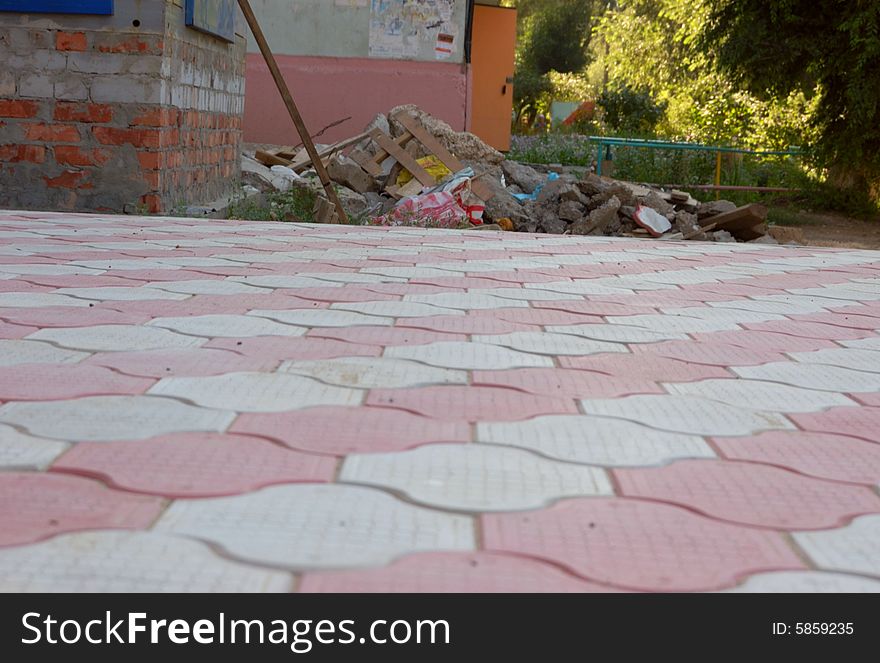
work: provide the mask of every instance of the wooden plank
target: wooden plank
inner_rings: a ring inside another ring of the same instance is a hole
[[[292,120],[307,151],[329,200],[335,205],[340,221],[347,221],[347,216],[313,142],[280,69],[250,4],[248,0],[238,0],[239,5],[285,104]]]
[[[271,167],[272,165],[291,166],[291,161],[265,151],[259,150],[255,154],[255,159],[264,165]]]
[[[348,147],[369,137],[368,133],[362,133],[329,146],[318,152],[318,154],[324,164],[326,164],[327,160],[336,153],[345,149]],[[303,158],[294,160],[291,167],[295,172],[300,172],[308,168],[312,163],[310,158],[306,154]]]
[[[434,186],[436,182],[435,178],[429,173],[408,153],[399,145],[389,137],[380,131],[373,138],[378,145],[406,169],[420,182],[426,186]]]
[[[395,119],[448,168],[454,173],[458,172],[464,168],[463,164],[453,155],[431,134],[425,129],[417,119],[406,112],[400,111],[393,118]]]
[[[722,214],[710,217],[704,220],[705,226],[712,225],[719,230],[725,230],[738,239],[749,241],[763,236],[767,233],[765,222],[768,211],[765,206],[757,204],[750,204]]]

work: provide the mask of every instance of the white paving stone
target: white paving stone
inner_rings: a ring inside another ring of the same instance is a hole
[[[587,324],[560,326],[547,326],[546,330],[550,332],[573,335],[585,338],[618,343],[651,343],[669,340],[685,340],[689,338],[686,334],[654,331],[643,327],[629,326],[618,324],[600,324]]]
[[[582,300],[581,296],[577,295],[540,290],[528,290],[521,288],[487,288],[485,289],[471,289],[468,293],[475,294],[479,294],[502,298],[506,299],[528,301],[577,301]]]
[[[737,300],[707,303],[712,307],[738,309],[748,311],[769,313],[785,315],[802,314],[806,314],[824,311],[826,309],[818,305],[806,305],[799,303],[793,303],[782,301],[772,301],[753,299],[745,299],[741,300]]]
[[[49,343],[24,339],[0,339],[0,366],[10,366],[33,363],[69,364],[76,363],[89,356],[88,353],[59,348]]]
[[[395,317],[424,317],[444,315],[464,315],[464,311],[409,301],[382,301],[342,303],[331,304],[331,310],[344,310],[362,313],[369,315]]]
[[[596,282],[600,279],[580,279],[564,281],[537,283],[527,283],[523,286],[527,289],[544,290],[559,293],[566,293],[582,295],[601,295],[610,294],[615,295],[630,294],[634,294],[633,290],[622,287],[611,287],[606,284]]]
[[[98,275],[103,273],[101,270],[106,268],[91,269],[73,264],[69,265],[51,264],[0,264],[0,272],[19,275]]]
[[[823,570],[862,573],[874,576],[880,576],[880,515],[867,515],[856,518],[848,525],[841,528],[818,531],[794,532],[793,536],[796,542],[819,568]]]
[[[800,413],[817,412],[828,408],[842,406],[857,406],[856,402],[840,394],[765,381],[759,378],[769,379],[766,374],[751,374],[750,369],[755,367],[734,370],[744,376],[757,379],[711,379],[693,382],[664,384],[665,389],[673,394],[696,396],[733,406],[755,410],[788,413]]]
[[[880,374],[827,365],[789,362],[775,362],[758,366],[740,367],[732,369],[739,375],[744,377],[770,381],[816,390],[823,390],[815,393],[840,392],[872,392],[880,390]]]
[[[344,358],[310,361],[290,361],[282,363],[279,371],[310,377],[325,383],[341,386],[365,389],[378,388],[398,388],[448,384],[468,384],[468,376],[466,371],[446,369],[426,365],[422,363],[388,357],[350,357]]]
[[[64,441],[99,441],[140,440],[169,433],[184,432],[223,432],[236,416],[232,413],[191,406],[173,399],[150,396],[102,396],[60,401],[6,403],[0,407],[0,421],[22,428],[37,436]]]
[[[485,445],[457,444],[434,444],[403,452],[379,454],[352,454],[345,459],[339,481],[373,485],[401,492],[413,500],[431,506],[448,509],[480,512],[517,510],[537,508],[563,497],[613,495],[614,491],[606,474],[600,469],[545,459],[523,450]]]
[[[515,332],[510,334],[494,335],[473,335],[473,342],[497,345],[510,348],[524,352],[542,355],[555,355],[578,356],[608,352],[628,352],[627,348],[619,343],[608,342],[589,339],[571,335],[542,332]]]
[[[222,558],[203,543],[186,538],[153,532],[96,531],[66,534],[32,545],[0,549],[0,592],[75,593],[123,593],[127,594],[169,592],[255,593],[292,591],[293,579],[290,574],[247,565]]]
[[[712,321],[731,322],[736,324],[751,323],[759,323],[787,319],[783,316],[778,314],[747,311],[740,309],[715,308],[700,306],[696,307],[672,308],[663,308],[660,312],[666,315],[689,317]]]
[[[235,558],[294,570],[382,566],[405,554],[422,551],[470,551],[476,548],[474,524],[471,518],[409,505],[379,490],[343,485],[287,485],[268,488],[241,496],[207,499],[175,501],[156,523],[155,530],[198,538],[215,544]]]
[[[714,458],[715,454],[700,436],[660,431],[631,421],[586,415],[558,415],[539,417],[521,422],[477,424],[477,438],[479,442],[514,446],[532,450],[552,458],[581,463],[608,466],[644,466],[664,464],[680,458]]]
[[[59,306],[70,307],[88,307],[89,303],[85,300],[60,294],[41,292],[4,292],[0,294],[0,307],[19,308],[38,308]]]
[[[176,270],[181,268],[164,264],[154,259],[116,258],[109,258],[105,260],[74,261],[69,264],[79,268],[79,273],[101,273],[95,270],[122,271],[159,270]]]
[[[540,367],[551,367],[555,364],[550,358],[517,351],[496,345],[461,342],[440,342],[423,345],[387,347],[384,356],[413,360],[433,366],[456,369],[487,370],[501,370],[515,368]]]
[[[829,348],[810,352],[799,352],[787,353],[796,361],[805,364],[815,364],[833,366],[880,374],[880,351],[876,350],[853,348]],[[880,342],[877,347],[880,349]]]
[[[195,295],[224,295],[257,294],[265,293],[265,289],[250,286],[230,280],[195,280],[190,280],[174,282],[160,282],[150,283],[147,287],[177,293]]]
[[[716,283],[719,279],[719,275],[709,271],[692,269],[685,269],[683,270],[674,270],[654,273],[640,274],[636,277],[644,281],[664,284],[683,285],[690,285],[708,283]]]
[[[443,293],[416,295],[405,295],[404,301],[430,304],[438,307],[465,310],[481,310],[507,308],[528,307],[528,302],[509,299],[476,293],[447,292]]]
[[[290,310],[252,310],[246,315],[266,318],[287,324],[304,327],[339,327],[362,326],[391,326],[394,322],[394,318],[368,315],[350,311],[343,311],[327,309],[294,309]]]
[[[180,301],[190,298],[188,294],[170,292],[148,287],[138,287],[116,286],[115,287],[75,288],[62,288],[54,292],[85,300],[106,301],[144,301],[161,300]]]
[[[338,282],[344,284],[369,284],[392,283],[406,283],[407,279],[355,272],[341,272],[337,273],[329,272],[319,272],[309,273],[305,272],[298,275],[301,277],[313,278],[320,281]]]
[[[165,318],[157,318],[148,323],[150,326],[162,328],[178,332],[182,334],[212,338],[244,338],[262,336],[288,336],[293,337],[305,335],[306,328],[288,325],[266,319],[243,315],[205,315],[201,316]]]
[[[726,590],[727,593],[807,593],[811,594],[826,593],[880,593],[880,580],[860,576],[818,571],[779,571],[763,573],[751,576],[742,584],[732,589]]]
[[[407,279],[422,278],[446,278],[450,276],[450,271],[427,267],[376,267],[362,269],[360,273],[373,274]]]
[[[342,287],[342,284],[299,276],[277,275],[271,276],[254,276],[230,277],[231,281],[257,287],[277,289],[325,288]]]
[[[880,350],[880,336],[875,336],[862,339],[841,341],[838,341],[839,344],[849,348],[853,348],[871,350]],[[878,324],[878,333],[880,333],[880,324]]]
[[[128,325],[100,325],[91,327],[63,328],[45,328],[28,336],[29,340],[45,340],[66,348],[85,351],[111,351],[128,352],[197,347],[205,343],[204,339],[196,338],[153,327]]]
[[[149,390],[148,394],[176,397],[208,408],[244,412],[281,412],[325,405],[356,406],[362,402],[364,392],[332,386],[304,377],[287,373],[250,373],[244,372],[205,377],[174,377],[161,380]]]
[[[643,395],[612,399],[592,399],[580,401],[586,413],[638,422],[662,430],[699,435],[725,436],[748,435],[762,431],[795,429],[794,425],[782,415],[777,413],[739,408],[697,397],[678,395]]]
[[[704,333],[728,330],[734,330],[739,328],[737,324],[733,322],[720,320],[709,320],[687,317],[656,314],[643,314],[645,315],[622,316],[607,316],[606,320],[612,324],[642,327],[657,332],[670,332],[686,334],[693,333]]]
[[[833,285],[824,287],[801,289],[792,289],[788,291],[794,294],[821,297],[846,301],[875,301],[880,300],[880,292],[872,292],[850,288],[845,285],[837,286]]]
[[[65,442],[46,440],[22,433],[11,426],[0,425],[0,470],[39,470],[44,469],[69,447]]]

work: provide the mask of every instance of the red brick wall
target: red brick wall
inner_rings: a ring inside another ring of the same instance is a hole
[[[181,8],[168,4],[161,35],[99,30],[51,29],[21,25],[19,16],[0,14],[0,56],[12,65],[0,77],[0,207],[116,212],[140,210],[167,213],[187,205],[209,202],[231,191],[238,176],[238,159],[242,137],[244,43],[229,45],[184,27]],[[5,30],[4,20],[20,21]]]

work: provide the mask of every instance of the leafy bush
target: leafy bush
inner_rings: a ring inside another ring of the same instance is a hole
[[[605,123],[616,132],[633,136],[643,136],[653,134],[655,128],[665,112],[666,104],[656,102],[648,91],[642,90],[635,90],[625,85],[616,88],[604,91],[597,100],[597,104],[604,112]]]

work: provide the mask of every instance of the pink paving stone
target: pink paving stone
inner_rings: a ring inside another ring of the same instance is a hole
[[[820,323],[789,320],[779,320],[763,323],[742,323],[743,327],[750,330],[772,332],[803,338],[827,340],[851,340],[870,337],[875,335],[873,330],[858,329]]]
[[[721,367],[702,365],[641,352],[637,354],[620,354],[616,353],[577,357],[559,357],[561,367],[601,372],[616,377],[657,382],[687,382],[711,378],[720,378],[731,377],[731,373]]]
[[[77,274],[73,275],[25,275],[22,279],[33,283],[53,288],[105,287],[112,287],[125,286],[130,287],[140,285],[140,281],[113,276],[101,275],[86,275]]]
[[[713,438],[712,442],[726,457],[735,460],[758,462],[784,467],[800,473],[824,479],[872,485],[880,483],[880,446],[851,437],[821,433],[774,431],[750,437],[736,438]]]
[[[789,318],[798,323],[818,323],[854,329],[867,330],[873,330],[880,329],[880,319],[873,316],[859,314],[838,309],[834,312],[828,313],[804,315],[790,315]]]
[[[142,442],[84,443],[76,445],[54,462],[50,470],[92,477],[119,489],[174,498],[236,495],[279,483],[325,482],[333,481],[337,463],[336,459],[299,452],[254,437],[205,433],[183,433],[154,438]]]
[[[672,341],[663,343],[649,344],[631,344],[631,349],[634,354],[650,354],[685,361],[689,363],[723,367],[734,366],[748,366],[789,360],[784,354],[762,350],[754,350],[725,343],[699,343],[691,341]]]
[[[509,388],[455,385],[448,385],[409,389],[373,389],[369,393],[365,404],[372,406],[399,409],[439,419],[476,422],[485,421],[508,421],[523,420],[543,415],[556,414],[576,414],[578,410],[573,399],[567,399],[531,394]]]
[[[691,508],[714,518],[749,525],[791,530],[820,529],[840,526],[856,515],[880,512],[880,498],[867,488],[820,480],[778,468],[751,463],[743,463],[721,460],[684,460],[662,467],[639,469],[621,469],[612,471],[623,496],[668,502]]]
[[[521,270],[523,271],[493,272],[479,272],[467,273],[466,276],[471,277],[483,278],[495,281],[498,284],[512,283],[514,284],[554,282],[561,279],[557,276],[552,276],[547,274],[543,274],[530,270]],[[509,287],[504,285],[496,285],[496,287]]]
[[[697,333],[692,335],[697,342],[710,344],[717,343],[724,343],[745,348],[773,352],[807,352],[822,349],[839,347],[833,341],[819,339],[800,337],[774,332],[750,330],[736,330],[705,333]]]
[[[558,564],[587,579],[629,589],[649,591],[708,591],[733,586],[740,577],[764,571],[804,568],[804,564],[778,533],[720,522],[671,505],[620,498],[589,498],[563,501],[547,509],[522,513],[482,515],[484,548],[489,551],[526,555]]]
[[[154,380],[124,375],[104,367],[89,365],[21,364],[12,366],[0,367],[0,400],[7,401],[46,401],[105,395],[136,395],[145,393],[155,382]]]
[[[329,282],[327,287],[321,287],[288,289],[287,292],[296,293],[296,297],[321,303],[326,306],[333,303],[400,300],[402,296],[391,294],[384,294],[375,292],[362,287],[329,287]]]
[[[162,508],[162,500],[152,497],[137,495],[110,489],[98,482],[83,478],[41,473],[1,473],[0,479],[0,546],[20,545],[35,542],[65,532],[102,529],[145,529],[158,517]]]
[[[36,264],[56,264],[57,260],[46,256],[32,255],[23,255],[19,256],[0,256],[0,265]],[[65,254],[66,257],[69,254]]]
[[[505,334],[520,331],[536,331],[536,326],[513,323],[483,315],[473,313],[466,315],[455,315],[433,316],[418,318],[399,318],[396,323],[396,327],[421,329],[431,331],[465,334]]]
[[[557,310],[588,315],[603,316],[644,315],[657,313],[656,309],[645,306],[632,306],[600,301],[536,301],[531,304],[533,308]]]
[[[52,290],[51,287],[39,285],[16,278],[17,279],[0,280],[0,292],[47,292]]]
[[[169,350],[134,352],[120,352],[98,353],[84,361],[84,365],[105,366],[126,375],[158,378],[173,377],[194,377],[211,376],[234,372],[242,372],[273,371],[281,361],[270,357],[245,356],[229,351],[217,349],[194,348],[186,350]]]
[[[491,317],[513,323],[538,326],[557,325],[600,324],[604,322],[600,316],[547,309],[517,308],[509,309],[489,309],[474,311],[474,315]]]
[[[508,387],[536,394],[566,398],[586,399],[591,398],[612,398],[638,394],[665,393],[659,384],[646,380],[614,377],[601,373],[583,370],[548,368],[525,368],[499,371],[474,371],[472,384],[477,385]]]
[[[729,283],[711,284],[712,283],[690,285],[688,289],[725,296],[728,299],[739,299],[743,297],[755,297],[765,295],[776,295],[780,292],[776,289],[762,286],[761,281],[752,279],[744,279],[746,280]]]
[[[381,355],[383,349],[377,346],[363,345],[323,338],[263,336],[250,338],[238,339],[223,338],[210,340],[204,347],[230,350],[250,358],[258,358],[266,360],[310,360],[331,359],[341,357],[376,357]]]
[[[111,274],[121,279],[149,282],[175,281],[196,280],[210,280],[212,279],[221,280],[223,277],[182,269],[175,269],[170,265],[168,269],[128,270],[112,270],[103,276]]]
[[[428,278],[423,277],[411,279],[409,283],[414,284],[434,286],[441,289],[454,291],[464,289],[496,288],[499,287],[498,281],[489,278],[471,277],[434,277]]]
[[[63,307],[0,309],[0,318],[16,324],[33,325],[43,328],[61,327],[66,328],[83,327],[112,324],[135,325],[150,321],[150,316],[144,314],[126,313],[107,308],[96,306],[94,307]]]
[[[842,407],[826,410],[820,413],[788,415],[801,429],[811,432],[833,433],[860,438],[872,442],[880,443],[880,407],[863,407],[859,408]]]
[[[380,569],[311,573],[303,576],[299,588],[302,593],[544,593],[572,593],[611,592],[617,590],[584,580],[538,560],[486,552],[462,553],[413,553]]]
[[[0,339],[21,339],[35,332],[40,330],[36,327],[29,327],[16,324],[11,324],[7,322],[0,321]]]
[[[274,414],[241,414],[230,427],[230,432],[256,435],[278,441],[294,449],[331,455],[342,456],[352,453],[398,451],[429,443],[469,442],[471,438],[470,428],[465,422],[439,421],[407,412],[380,408],[317,407],[305,410]]]
[[[383,284],[365,285],[364,288],[372,293],[401,296],[419,294],[434,294],[442,292],[463,292],[464,289],[440,287],[428,284],[394,283],[385,283]]]
[[[373,327],[365,326],[348,328],[322,328],[310,330],[306,336],[310,338],[326,338],[356,344],[388,347],[412,345],[423,345],[438,342],[444,342],[467,341],[467,336],[463,334],[454,334],[410,328],[392,327]]]

